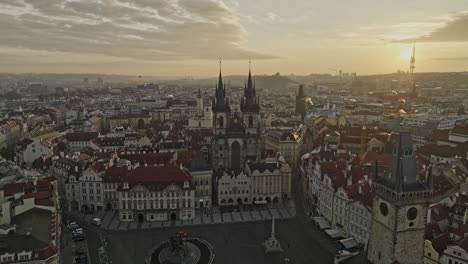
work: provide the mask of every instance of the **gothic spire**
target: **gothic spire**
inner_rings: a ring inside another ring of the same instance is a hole
[[[249,70],[247,86],[247,92],[246,97],[248,93],[248,95],[252,95],[254,87],[253,86],[252,78],[251,73],[251,61],[249,57]]]
[[[252,112],[258,111],[259,107],[257,98],[256,97],[255,84],[252,78],[251,69],[251,61],[249,57],[249,69],[248,78],[244,88],[244,94],[243,99],[241,102],[241,108],[245,111],[254,111]]]
[[[219,76],[217,89],[222,90],[224,88],[223,85],[222,74],[221,61],[221,57],[219,60]]]

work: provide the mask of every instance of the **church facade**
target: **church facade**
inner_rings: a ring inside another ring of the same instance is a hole
[[[213,169],[242,169],[248,160],[257,160],[259,153],[260,123],[260,110],[259,99],[256,94],[255,84],[253,82],[250,69],[247,82],[244,88],[244,94],[241,99],[240,106],[240,111],[232,111],[230,102],[226,95],[226,88],[223,82],[222,74],[220,69],[219,77],[214,98],[212,103],[213,123],[212,163]]]

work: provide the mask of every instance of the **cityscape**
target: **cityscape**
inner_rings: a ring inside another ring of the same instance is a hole
[[[468,72],[466,68],[468,11],[467,3],[423,0],[376,3],[366,0],[340,4],[326,1],[166,0],[56,0],[50,1],[8,0],[0,3],[0,56],[0,264],[18,263],[33,264],[323,264],[468,264]]]

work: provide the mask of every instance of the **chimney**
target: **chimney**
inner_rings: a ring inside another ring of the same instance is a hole
[[[369,177],[367,176],[369,175],[364,175],[364,178],[367,183]]]

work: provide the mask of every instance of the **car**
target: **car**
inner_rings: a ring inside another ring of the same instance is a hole
[[[76,250],[72,253],[76,256],[84,255],[87,253],[85,251],[77,250]]]
[[[68,227],[72,225],[77,225],[77,223],[75,222],[71,222],[67,224],[67,228]]]
[[[76,233],[81,232],[82,234],[83,230],[83,229],[79,227],[79,228],[74,229],[72,232],[72,233]]]
[[[93,218],[91,221],[92,224],[98,226],[100,226],[102,222],[100,218]]]
[[[82,236],[77,236],[79,237],[74,237],[73,240],[74,242],[78,242],[86,240],[86,237]]]
[[[72,231],[73,231],[80,228],[78,225],[72,225],[68,228]]]
[[[82,256],[76,257],[75,258],[75,262],[77,263],[81,263],[85,264],[88,263],[88,259],[87,256],[83,255]]]
[[[84,236],[84,234],[82,233],[73,233],[72,235],[73,237]]]
[[[73,230],[79,228],[79,226],[75,223],[70,223],[67,227],[69,228],[67,229]]]
[[[84,238],[84,234],[82,233],[75,233],[72,235],[74,238],[77,237],[83,236]]]
[[[87,237],[82,234],[76,234],[78,235],[73,235],[73,240],[83,239],[83,240],[86,239],[86,238]],[[78,240],[80,241],[82,240]]]

